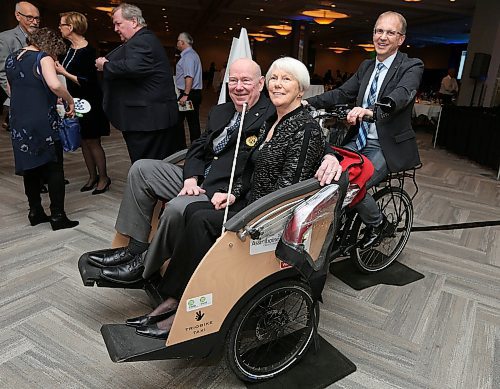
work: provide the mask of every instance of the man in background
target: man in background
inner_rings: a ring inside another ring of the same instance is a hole
[[[178,113],[174,84],[169,62],[163,46],[153,32],[148,29],[141,10],[135,5],[123,3],[112,10],[112,15],[115,32],[119,34],[123,44],[104,57],[96,59],[96,69],[103,72],[103,108],[111,123],[122,132],[132,163],[140,159],[163,159],[177,150],[175,142],[176,136]]]
[[[458,92],[458,84],[456,78],[456,72],[454,68],[450,68],[447,75],[442,79],[440,88],[439,93],[440,98],[444,106],[445,105],[452,105],[452,99]]]
[[[199,57],[192,47],[193,43],[193,38],[186,31],[179,34],[177,42],[177,48],[181,53],[181,57],[176,66],[176,85],[179,90],[179,134],[183,135],[182,141],[180,139],[180,144],[185,146],[184,125],[185,118],[187,119],[190,136],[190,141],[192,142],[200,137],[200,131],[199,110],[202,98],[202,65]],[[191,101],[193,110],[183,110],[186,105],[186,101]]]
[[[5,69],[5,63],[8,56],[12,53],[26,46],[26,39],[29,33],[33,32],[39,27],[40,17],[39,10],[32,3],[21,1],[15,5],[15,16],[19,24],[15,28],[1,32],[0,37],[0,105],[3,110],[3,104],[9,107],[9,102],[7,92],[7,79]],[[3,127],[8,128],[8,114],[6,118],[6,123],[3,123]]]

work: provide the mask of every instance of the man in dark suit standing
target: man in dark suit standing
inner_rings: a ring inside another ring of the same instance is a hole
[[[385,12],[377,19],[373,33],[373,41],[377,55],[375,60],[367,60],[362,63],[355,74],[340,87],[324,94],[307,99],[308,103],[317,108],[327,108],[337,104],[356,102],[357,106],[349,112],[347,119],[352,126],[360,123],[347,137],[345,147],[358,151],[370,159],[375,168],[375,172],[367,184],[368,188],[383,180],[389,172],[396,172],[414,167],[420,162],[414,131],[411,126],[411,115],[416,91],[420,84],[424,66],[422,60],[411,58],[398,50],[405,40],[406,28],[406,21],[401,14],[393,12]],[[362,249],[369,247],[377,242],[387,223],[372,196],[368,195],[355,207],[367,227],[360,245]],[[374,104],[378,101],[390,103],[390,112],[377,111],[374,117]],[[328,176],[327,182],[332,180],[334,173],[320,171],[318,176]],[[374,118],[376,123],[360,122],[366,116]],[[336,159],[333,155],[327,158]]]
[[[189,203],[200,201],[209,201],[214,193],[228,185],[236,144],[241,114],[244,103],[249,103],[243,123],[242,134],[236,169],[235,178],[240,175],[250,152],[255,145],[260,127],[275,111],[274,107],[261,92],[265,83],[260,68],[254,61],[245,58],[236,60],[230,67],[229,95],[233,101],[213,107],[209,114],[206,131],[192,143],[182,168],[164,161],[142,160],[134,163],[129,172],[124,194],[116,223],[117,231],[131,238],[128,247],[93,252],[89,253],[90,263],[102,268],[101,275],[105,279],[126,284],[149,278],[171,254],[184,228],[183,212]],[[150,245],[147,243],[151,228],[151,220],[154,208],[159,198],[168,201],[159,221],[158,229]]]
[[[112,11],[114,28],[124,43],[105,57],[101,57],[96,60],[96,68],[103,72],[104,80],[103,91],[104,95],[103,108],[112,124],[122,132],[132,162],[145,158],[162,159],[176,151],[175,136],[178,112],[175,90],[169,62],[164,49],[156,36],[147,28],[141,10],[133,5],[122,3]]]
[[[15,5],[15,16],[19,24],[14,28],[0,33],[0,109],[4,102],[8,105],[7,95],[7,79],[5,69],[5,63],[8,56],[14,52],[26,46],[26,39],[29,33],[33,32],[39,27],[40,17],[39,10],[32,3],[21,1]]]

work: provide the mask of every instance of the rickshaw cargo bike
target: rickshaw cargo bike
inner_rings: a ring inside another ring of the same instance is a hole
[[[361,271],[367,273],[379,271],[390,265],[403,250],[409,237],[413,219],[412,199],[418,191],[415,179],[415,169],[391,175],[373,190],[373,196],[388,221],[388,226],[378,243],[364,250],[356,246],[363,235],[363,225],[357,213],[348,206],[361,188],[349,183],[347,172],[343,172],[339,181],[323,187],[313,178],[274,192],[259,199],[242,210],[225,223],[225,231],[207,253],[193,274],[180,300],[172,327],[166,340],[148,338],[136,334],[135,329],[124,324],[104,324],[101,331],[111,359],[115,362],[123,362],[187,358],[204,358],[224,352],[228,364],[239,379],[247,381],[266,380],[284,372],[300,360],[317,338],[319,316],[318,291],[312,290],[314,273],[325,272],[332,260],[350,257]],[[159,304],[162,300],[156,288],[158,277],[127,286],[101,279],[98,270],[87,262],[88,252],[79,259],[79,268],[84,285],[117,288],[144,288],[154,303]],[[344,119],[349,109],[345,106],[337,106],[329,112],[315,114],[331,139],[341,140],[343,129],[339,122]],[[416,188],[412,197],[402,188],[408,177]],[[185,155],[184,151],[172,155],[168,160],[173,163],[180,163]],[[113,246],[117,247],[126,245],[124,237],[117,234]]]

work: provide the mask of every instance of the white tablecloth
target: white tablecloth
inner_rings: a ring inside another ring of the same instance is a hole
[[[310,85],[310,87],[305,92],[303,98],[304,99],[321,94],[324,92],[324,86],[322,85]]]
[[[434,119],[436,120],[436,122],[439,117],[441,110],[441,105],[437,104],[435,104],[415,103],[414,106],[413,113],[414,117],[417,117],[421,115],[425,115],[426,116],[430,119]]]

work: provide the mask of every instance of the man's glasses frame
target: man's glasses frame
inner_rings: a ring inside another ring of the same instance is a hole
[[[39,22],[40,20],[40,16],[26,15],[18,11],[18,14],[26,18],[28,22],[32,22],[35,21]]]
[[[382,36],[385,32],[388,37],[394,37],[397,35],[405,36],[403,35],[406,35],[398,31],[390,30],[386,30],[378,28],[376,28],[373,30],[373,34],[377,36]]]

